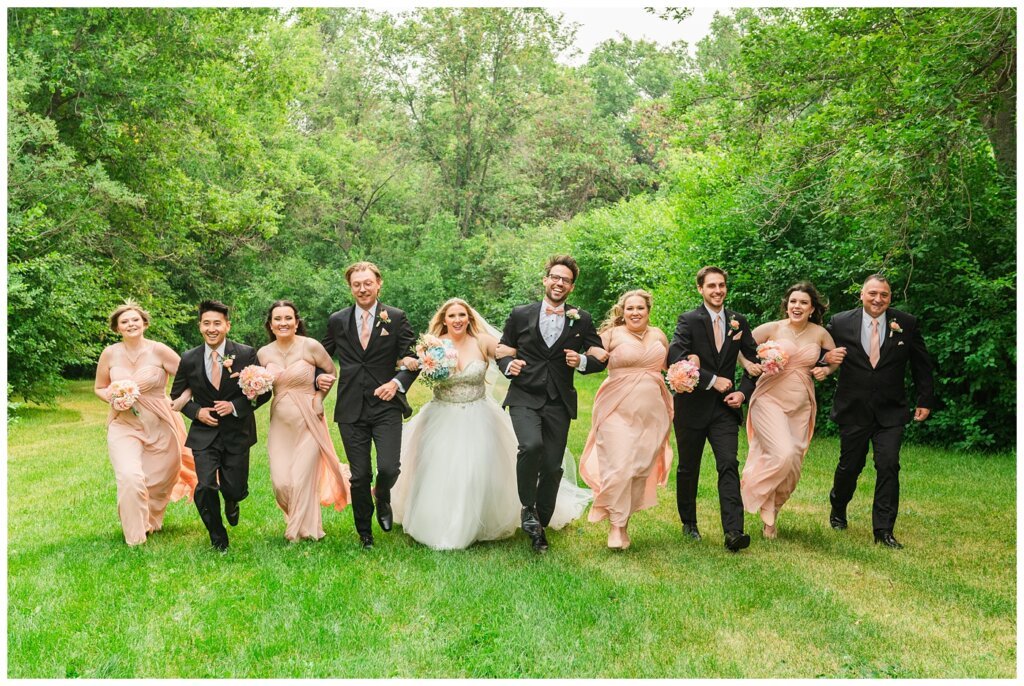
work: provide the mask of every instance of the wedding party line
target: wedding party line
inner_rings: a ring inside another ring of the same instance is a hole
[[[372,262],[355,262],[343,272],[354,303],[332,314],[322,341],[309,337],[296,304],[282,299],[270,304],[264,324],[270,341],[258,350],[230,339],[230,307],[207,299],[196,308],[202,344],[180,354],[145,335],[151,315],[130,299],[110,314],[109,326],[122,340],[104,349],[97,363],[95,393],[111,407],[107,423],[108,450],[116,481],[118,515],[127,545],[139,545],[161,527],[169,501],[193,500],[215,551],[229,550],[228,528],[238,526],[248,490],[250,448],[257,442],[255,411],[271,402],[267,446],[271,482],[288,541],[324,538],[321,507],[351,508],[361,547],[374,548],[373,520],[386,533],[399,523],[406,534],[434,550],[463,549],[477,542],[507,538],[521,528],[534,551],[548,551],[548,535],[587,514],[590,523],[609,519],[608,548],[630,548],[629,521],[636,512],[653,507],[672,470],[671,433],[677,443],[676,502],[684,541],[701,541],[696,508],[701,459],[706,444],[714,455],[724,546],[734,553],[750,546],[743,511],[760,515],[764,540],[779,537],[779,513],[797,486],[817,417],[814,382],[839,374],[830,416],[839,425],[840,445],[826,518],[840,532],[848,527],[847,510],[870,451],[876,472],[871,524],[875,543],[901,549],[894,532],[899,506],[900,449],[906,424],[927,419],[934,404],[932,365],[916,316],[891,307],[892,287],[884,274],[869,274],[860,287],[861,306],[826,318],[827,304],[811,282],[794,283],[780,298],[781,318],[752,327],[745,316],[726,307],[727,273],[714,265],[701,268],[693,279],[703,304],[679,315],[672,337],[650,324],[653,297],[643,289],[626,291],[601,322],[568,301],[581,275],[577,262],[569,255],[555,255],[543,266],[543,299],[514,308],[498,331],[466,300],[451,297],[436,310],[425,333],[417,337],[403,310],[380,302],[384,276]],[[566,449],[571,422],[578,417],[574,375],[608,371],[594,399],[589,433],[579,460],[579,475],[590,489],[577,486],[575,457]],[[341,463],[331,439],[323,401],[336,385],[334,416],[348,462]],[[431,387],[433,396],[414,416],[405,394],[417,380]],[[738,457],[740,428],[745,428],[749,448],[741,474]],[[907,369],[916,401],[908,405]]]

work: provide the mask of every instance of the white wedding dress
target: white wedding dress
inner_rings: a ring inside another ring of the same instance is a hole
[[[520,524],[520,503],[517,490],[516,467],[518,444],[509,416],[486,392],[485,379],[487,363],[479,359],[434,388],[434,397],[403,428],[400,475],[392,491],[392,504],[395,522],[402,525],[404,531],[420,543],[439,550],[464,549],[474,542],[499,539],[512,535]],[[575,462],[569,454],[549,528],[558,529],[580,517],[593,493],[575,484]]]

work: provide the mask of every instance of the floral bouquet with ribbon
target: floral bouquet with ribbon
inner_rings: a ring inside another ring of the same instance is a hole
[[[766,375],[772,375],[783,371],[788,360],[788,354],[780,348],[776,341],[769,339],[757,347],[757,356],[760,361],[762,369],[762,373]]]
[[[697,386],[699,379],[699,366],[688,359],[684,358],[669,366],[665,374],[665,380],[666,384],[672,393],[688,393],[693,391]]]
[[[415,349],[421,372],[419,378],[429,387],[447,379],[453,374],[457,366],[457,352],[450,340],[439,338],[430,334],[422,334],[417,342]]]
[[[258,396],[271,391],[273,387],[274,377],[265,367],[258,365],[248,365],[239,373],[238,382],[243,393],[250,401],[254,401]]]
[[[110,394],[109,401],[112,408],[117,411],[126,411],[130,409],[137,417],[139,412],[134,406],[140,395],[140,390],[135,381],[129,379],[113,381],[109,386]]]

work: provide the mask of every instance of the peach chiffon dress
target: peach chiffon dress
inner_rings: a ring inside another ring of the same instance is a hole
[[[140,395],[133,409],[118,411],[111,408],[107,422],[108,453],[116,478],[118,512],[126,543],[132,545],[144,544],[148,533],[160,530],[168,502],[184,499],[191,502],[197,479],[191,450],[185,447],[186,432],[184,423],[179,413],[173,411],[166,390],[168,376],[162,366],[144,365],[133,372],[127,367],[112,367],[109,373],[112,381],[132,379],[139,386]]]
[[[314,366],[302,359],[282,370],[275,365],[268,365],[268,369],[275,377],[267,444],[271,480],[277,504],[284,514],[286,539],[293,541],[304,539],[318,540],[324,537],[320,506],[332,506],[340,512],[350,503],[350,472],[348,466],[340,463],[329,434],[326,420],[315,407]]]
[[[596,393],[592,411],[592,425],[579,465],[580,475],[596,494],[588,518],[592,523],[608,517],[614,526],[625,526],[633,512],[656,505],[656,487],[666,485],[672,461],[672,451],[669,443],[673,412],[672,398],[663,380],[661,370],[668,351],[660,341],[645,347],[641,341],[625,340],[610,352],[607,369],[609,374]]]
[[[778,512],[794,491],[801,475],[802,464],[814,430],[816,404],[811,370],[819,358],[821,348],[815,343],[800,346],[784,338],[779,344],[790,357],[785,369],[776,375],[760,377],[750,399],[747,419],[748,453],[741,479],[741,495],[746,512],[759,513],[766,526],[774,526]]]

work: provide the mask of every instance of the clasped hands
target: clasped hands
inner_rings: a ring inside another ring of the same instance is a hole
[[[209,426],[215,427],[219,425],[219,421],[218,417],[224,417],[234,414],[234,406],[230,401],[222,400],[217,400],[212,407],[203,407],[198,411],[196,416],[197,420]]]

